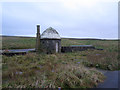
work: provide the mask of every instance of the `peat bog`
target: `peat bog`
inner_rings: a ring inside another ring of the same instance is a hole
[[[105,49],[103,50],[90,50],[75,52],[66,53],[54,54],[43,54],[29,53],[25,55],[17,55],[10,57],[4,56],[3,54],[2,59],[2,68],[3,76],[2,74],[3,83],[2,87],[5,88],[59,88],[57,87],[66,88],[90,88],[95,87],[101,82],[105,79],[104,75],[100,72],[97,71],[96,68],[101,69],[114,71],[112,70],[120,70],[120,63],[118,53],[118,41],[116,40],[80,40],[76,39],[72,40],[67,38],[64,38],[61,40],[62,46],[77,45],[92,45],[99,49]],[[35,48],[35,38],[19,37],[2,37],[2,49],[18,49]]]

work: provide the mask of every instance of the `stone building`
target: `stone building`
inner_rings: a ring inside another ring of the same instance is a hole
[[[56,30],[51,27],[50,27],[47,29],[39,36],[39,34],[36,35],[38,35],[37,38],[38,38],[36,44],[36,48],[37,46],[36,51],[38,51],[49,54],[56,53],[60,53],[61,51],[61,39],[59,34]],[[37,26],[37,29],[39,29],[39,26]],[[37,30],[38,33],[41,31]],[[39,38],[40,36],[40,40]],[[37,45],[38,43],[39,45]],[[40,44],[39,43],[40,41]]]
[[[51,27],[50,27],[47,29],[40,35],[40,25],[37,25],[37,30],[36,45],[36,52],[45,53],[50,54],[64,52],[62,53],[67,52],[72,52],[81,51],[89,49],[95,49],[95,47],[91,45],[75,45],[65,46],[61,46],[61,38],[59,34],[56,30]]]

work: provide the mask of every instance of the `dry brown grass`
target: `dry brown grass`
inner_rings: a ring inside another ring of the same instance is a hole
[[[81,88],[85,88],[92,87],[96,86],[99,82],[103,81],[103,75],[99,72],[95,70],[89,69],[85,67],[81,64],[78,63],[77,64],[75,59],[78,59],[80,60],[80,56],[79,59],[76,55],[78,54],[76,53],[58,54],[53,54],[49,55],[43,54],[38,55],[33,53],[30,53],[24,56],[17,56],[9,57],[3,56],[3,87],[10,88],[16,88],[23,87],[27,88],[29,87],[34,88],[32,87],[39,88],[56,88],[60,87],[65,88],[76,88],[74,87]]]
[[[85,56],[86,54],[86,60],[83,61],[84,65],[91,67],[93,67],[109,70],[116,70],[120,69],[119,65],[118,67],[118,62],[120,62],[118,59],[118,52],[110,52],[106,50],[101,51],[95,50],[93,51],[82,52]]]
[[[103,75],[95,70],[91,70],[83,66],[84,65],[89,67],[93,67],[110,70],[115,70],[119,69],[120,70],[118,63],[120,63],[118,53],[118,41],[109,41],[89,40],[76,40],[62,39],[62,44],[63,46],[70,45],[89,45],[89,44],[93,45],[97,48],[101,48],[105,50],[101,50],[103,51],[95,50],[91,51],[91,50],[79,52],[59,54],[53,54],[49,55],[43,54],[38,55],[34,53],[30,53],[24,56],[17,56],[9,57],[3,56],[3,87],[25,88],[34,87],[41,87],[39,88],[52,87],[54,88],[59,87],[77,87],[82,88],[93,87],[103,80]],[[15,38],[4,38],[3,41],[3,49],[9,49],[28,48],[34,48],[35,46],[35,38],[19,38],[13,37]]]

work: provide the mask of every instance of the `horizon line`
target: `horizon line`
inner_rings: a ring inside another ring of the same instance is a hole
[[[61,38],[66,38],[79,39],[118,39],[116,40],[120,39],[120,38],[104,38],[92,37],[71,37],[65,36],[61,36]],[[11,36],[16,37],[35,37],[37,36],[29,35],[1,35],[0,33],[0,36],[9,36],[13,37]]]

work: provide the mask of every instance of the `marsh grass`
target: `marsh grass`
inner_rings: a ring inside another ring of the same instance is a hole
[[[29,54],[22,56],[15,56],[11,57],[3,56],[3,77],[2,75],[3,81],[3,88],[34,88],[32,87],[39,88],[59,88],[57,87],[66,88],[86,88],[95,87],[98,83],[103,81],[104,77],[101,73],[94,69],[89,69],[85,67],[81,64],[76,62],[76,60],[79,61],[81,61],[82,57],[81,56],[77,56],[77,53],[56,54],[46,55],[44,54],[40,55],[33,53],[29,53]]]
[[[76,87],[81,88],[87,88],[96,86],[99,82],[103,81],[104,77],[102,74],[97,71],[93,69],[86,68],[86,66],[89,67],[93,67],[108,70],[120,70],[120,59],[119,61],[120,56],[118,54],[118,41],[100,40],[78,40],[62,39],[62,46],[77,45],[93,45],[97,48],[103,49],[105,50],[88,50],[80,52],[76,52],[60,54],[48,54],[50,55],[45,54],[41,54],[29,53],[23,56],[19,55],[18,57],[17,55],[12,57],[3,56],[2,66],[3,76],[2,75],[3,81],[3,86],[1,87],[8,88],[34,88],[32,87],[39,88],[55,88],[59,87],[66,88],[72,88]],[[7,37],[3,37],[3,49],[10,49],[35,48],[35,38]]]
[[[94,67],[107,70],[120,70],[120,55],[118,55],[119,50],[118,47],[118,42],[120,41],[116,40],[75,40],[63,39],[63,45],[75,45],[73,44],[80,45],[92,45],[96,47],[94,48],[102,49],[104,50],[90,50],[79,52],[78,55],[79,57],[79,55],[84,57],[83,62],[84,65],[90,67]],[[69,43],[69,44],[65,44],[67,43]],[[66,40],[66,43],[65,42]]]
[[[101,48],[105,50],[90,50],[81,52],[81,54],[85,55],[86,56],[86,60],[82,63],[85,65],[90,67],[94,67],[107,70],[120,70],[120,64],[119,66],[120,61],[118,53],[119,52],[118,49],[118,41],[99,41],[95,43],[92,44],[95,46],[97,47],[95,48]]]
[[[106,50],[102,51],[95,50],[93,51],[81,52],[84,53],[86,56],[86,60],[83,61],[83,64],[89,67],[94,67],[107,70],[119,70],[120,68],[118,64],[118,62],[120,62],[117,57],[118,57],[118,52],[110,52]]]

